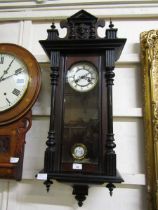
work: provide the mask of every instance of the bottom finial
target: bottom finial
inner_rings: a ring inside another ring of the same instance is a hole
[[[81,207],[82,207],[83,203],[83,202],[86,198],[86,197],[88,194],[88,186],[86,185],[74,185],[73,188],[73,193],[71,194],[75,195],[75,198],[78,202],[78,206]]]
[[[53,182],[51,180],[47,179],[44,183],[45,186],[46,184],[46,188],[47,192],[49,192],[51,184],[53,184]]]
[[[110,196],[114,195],[113,194],[113,189],[116,188],[114,184],[113,183],[109,183],[105,186],[109,189]]]

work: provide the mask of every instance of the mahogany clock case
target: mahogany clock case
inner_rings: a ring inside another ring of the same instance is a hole
[[[5,64],[5,56],[10,55],[14,58],[14,57],[20,60],[26,67],[28,74],[28,83],[27,88],[25,92],[17,103],[3,111],[0,112],[0,178],[21,180],[22,176],[23,161],[24,153],[25,136],[27,131],[29,130],[32,124],[32,113],[31,109],[37,98],[39,94],[40,90],[41,82],[41,78],[40,69],[38,63],[34,57],[29,51],[22,47],[14,44],[6,43],[0,43],[0,51],[1,59],[3,55],[5,55],[2,61],[3,61],[1,65],[3,66],[1,74],[1,84],[2,86],[6,80],[9,86],[10,80],[17,80],[16,68],[11,67],[14,73],[11,74],[7,63],[7,72],[4,68]],[[5,92],[8,93],[8,90],[0,90]],[[2,65],[4,61],[4,66]]]
[[[32,114],[30,110],[25,116],[18,120],[14,121],[14,122],[0,127],[0,178],[7,179],[13,179],[20,180],[22,179],[22,175],[23,163],[24,153],[25,137],[26,133],[30,128],[32,124]]]

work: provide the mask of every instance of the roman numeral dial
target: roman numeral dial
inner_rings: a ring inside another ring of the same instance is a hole
[[[98,73],[96,68],[95,67],[95,66],[88,62],[81,62],[74,64],[67,73],[67,80],[70,86],[75,90],[79,92],[87,92],[94,88],[97,83],[98,79]]]
[[[7,110],[11,108],[16,104],[22,99],[24,95],[27,90],[28,85],[29,81],[29,77],[27,68],[25,64],[20,59],[15,56],[11,54],[0,54],[0,112]]]

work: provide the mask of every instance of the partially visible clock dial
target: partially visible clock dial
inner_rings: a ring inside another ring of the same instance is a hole
[[[11,108],[15,105],[21,100],[27,89],[29,81],[29,77],[27,68],[25,64],[17,57],[11,54],[0,54],[0,99],[1,97],[0,104],[0,112],[7,110]]]
[[[40,68],[38,63],[33,55],[26,49],[18,45],[9,43],[0,43],[0,117],[0,126],[16,121],[21,118],[30,111],[37,98],[39,94],[41,83],[41,79]]]
[[[67,73],[67,80],[70,86],[75,90],[79,92],[87,92],[94,88],[97,83],[98,79],[98,74],[96,69],[95,66],[88,62],[79,62],[75,64],[74,64]]]

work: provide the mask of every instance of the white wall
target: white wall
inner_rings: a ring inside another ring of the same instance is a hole
[[[26,136],[26,142],[23,175],[23,180],[20,182],[5,180],[0,180],[0,210],[41,210],[45,209],[49,210],[74,210],[78,209],[75,198],[71,195],[72,189],[68,184],[58,183],[55,181],[49,193],[46,193],[43,182],[35,179],[35,175],[39,170],[43,168],[43,162],[49,122],[50,98],[49,71],[48,59],[39,44],[38,41],[47,37],[46,31],[50,26],[54,18],[57,28],[59,28],[59,20],[71,15],[83,8],[95,15],[105,18],[107,21],[106,28],[108,25],[109,16],[113,17],[113,21],[118,30],[118,38],[128,38],[120,60],[117,62],[115,71],[114,100],[114,130],[117,146],[116,151],[118,159],[118,168],[124,179],[125,183],[117,185],[112,198],[109,196],[108,191],[104,186],[90,186],[89,195],[83,206],[79,209],[88,210],[101,210],[105,209],[112,210],[147,210],[146,201],[144,147],[143,125],[142,114],[142,78],[139,57],[139,37],[141,32],[145,30],[157,29],[158,25],[158,5],[154,0],[152,4],[136,2],[135,0],[135,4],[127,3],[124,1],[100,1],[93,1],[94,4],[85,4],[89,1],[79,1],[83,3],[70,4],[75,1],[66,0],[66,4],[63,6],[64,0],[62,0],[57,3],[50,1],[45,2],[45,8],[40,3],[35,8],[36,2],[30,1],[26,1],[22,3],[0,3],[0,6],[6,6],[0,9],[0,42],[9,42],[18,44],[24,46],[34,54],[41,66],[42,78],[42,89],[38,100],[33,109],[33,124],[31,129]],[[60,29],[60,36],[63,37],[66,32]],[[104,35],[103,29],[99,29],[100,36]]]

